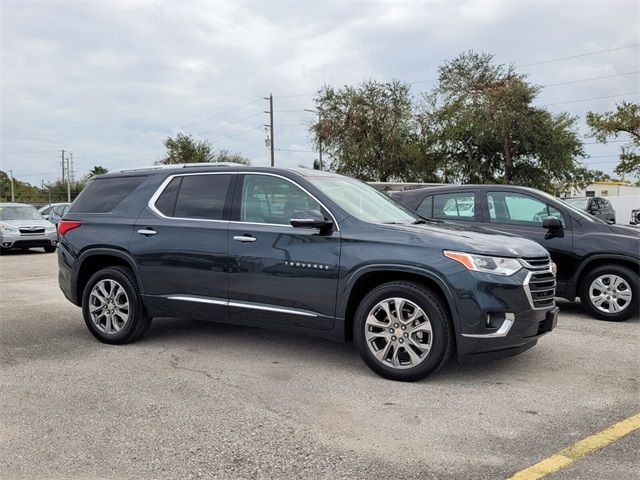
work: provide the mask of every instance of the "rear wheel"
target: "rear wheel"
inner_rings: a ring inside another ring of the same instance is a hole
[[[142,336],[150,326],[151,318],[145,315],[140,299],[138,288],[132,273],[129,269],[122,267],[109,267],[95,273],[89,280],[84,290],[82,307],[85,323],[92,334],[100,341],[111,344],[123,344],[133,342]]]
[[[580,287],[580,296],[581,302],[590,313],[597,318],[612,321],[623,321],[638,314],[640,281],[637,273],[624,266],[618,265],[606,265],[595,268],[587,273],[582,279]]]
[[[453,331],[449,322],[446,305],[431,289],[417,283],[409,282],[390,282],[374,289],[363,299],[356,312],[354,320],[354,338],[360,354],[365,363],[374,371],[385,378],[402,381],[416,381],[436,372],[446,363],[453,349]]]

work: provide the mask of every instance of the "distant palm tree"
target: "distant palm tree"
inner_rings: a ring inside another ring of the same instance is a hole
[[[94,166],[92,170],[90,170],[87,176],[89,178],[100,175],[108,173],[108,169],[105,168],[101,166]]]

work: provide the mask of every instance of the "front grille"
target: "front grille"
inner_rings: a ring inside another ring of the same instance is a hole
[[[19,228],[21,235],[38,234],[42,234],[46,231],[44,227],[22,227],[24,228]]]
[[[556,284],[555,275],[551,270],[551,261],[549,257],[535,257],[533,258],[522,258],[521,263],[530,271],[524,286],[532,308],[537,309],[544,309],[554,306],[554,301]]]

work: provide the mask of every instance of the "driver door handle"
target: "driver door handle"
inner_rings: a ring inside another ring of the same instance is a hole
[[[144,229],[140,229],[136,232],[139,234],[147,236],[156,235],[157,233],[154,229],[150,228],[142,228]]]
[[[232,238],[236,241],[243,242],[243,243],[254,242],[257,240],[256,238],[250,235],[237,235],[239,236],[235,236]]]

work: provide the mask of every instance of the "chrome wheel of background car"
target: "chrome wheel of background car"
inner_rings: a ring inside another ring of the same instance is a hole
[[[432,331],[431,324],[426,314],[418,305],[411,301],[403,298],[389,298],[378,303],[370,310],[365,323],[365,337],[368,348],[381,363],[394,368],[404,369],[414,367],[422,362],[428,357],[432,342]]]
[[[602,312],[611,314],[618,313],[626,309],[630,305],[632,298],[632,291],[628,283],[622,277],[612,274],[605,274],[594,279],[589,288],[589,297],[593,305]]]
[[[125,291],[121,284],[114,280],[108,279],[99,281],[95,284],[89,296],[89,313],[92,321],[98,330],[106,334],[114,334],[119,332],[125,325],[129,318],[129,300]]]

